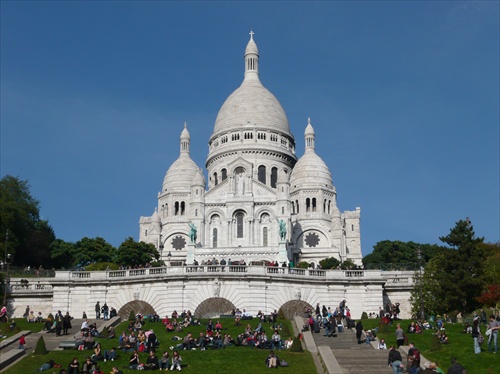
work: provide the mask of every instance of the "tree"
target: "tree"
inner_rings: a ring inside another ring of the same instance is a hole
[[[328,270],[331,269],[335,269],[339,266],[340,262],[339,260],[333,257],[329,257],[331,258],[326,258],[320,261],[319,263],[322,269]]]
[[[374,247],[374,251],[363,258],[363,263],[366,269],[374,268],[391,269],[395,268],[402,269],[410,268],[414,269],[417,258],[417,251],[420,250],[422,255],[422,261],[425,263],[429,261],[440,249],[440,247],[436,245],[426,244],[421,244],[410,241],[411,242],[393,241],[385,240],[377,243]]]
[[[70,242],[66,242],[61,239],[57,239],[49,246],[50,255],[53,267],[59,269],[63,268],[68,269],[77,265],[75,256],[76,250],[75,244]]]
[[[114,262],[118,264],[126,266],[130,266],[143,265],[159,259],[160,255],[156,248],[153,244],[149,244],[144,242],[136,242],[131,236],[122,243],[118,249],[114,258]]]
[[[477,300],[489,279],[485,271],[485,252],[481,246],[484,239],[476,237],[471,223],[469,219],[458,221],[447,236],[440,237],[440,240],[451,247],[443,248],[429,262],[426,266],[422,281],[425,308],[427,312],[442,313],[449,312],[454,310],[459,311],[464,315],[481,305]],[[413,308],[418,311],[419,305],[419,282],[412,293]]]
[[[5,239],[7,229],[9,233],[8,251],[13,254],[17,253],[18,255],[14,256],[14,265],[23,265],[29,262],[29,256],[25,256],[29,251],[28,241],[31,236],[32,232],[36,230],[36,224],[39,220],[39,202],[31,196],[28,183],[10,175],[5,175],[0,181],[0,239],[3,243],[3,250],[5,247]]]
[[[26,246],[22,248],[18,255],[23,258],[30,259],[28,260],[24,260],[24,263],[32,265],[41,265],[46,268],[53,267],[50,254],[50,247],[55,239],[55,232],[46,220],[40,220],[35,223],[34,230],[30,231],[29,236],[26,242]]]
[[[108,262],[112,261],[116,248],[110,244],[106,242],[104,238],[98,237],[93,239],[85,237],[79,241],[75,243],[74,256],[74,261],[77,266],[83,267],[89,264],[99,262]]]

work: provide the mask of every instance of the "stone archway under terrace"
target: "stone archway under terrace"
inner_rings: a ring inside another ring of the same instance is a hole
[[[307,310],[313,310],[313,307],[308,303],[304,301],[300,300],[290,300],[281,306],[280,310],[282,311],[285,318],[291,320],[296,316],[304,316]]]
[[[228,300],[224,298],[213,297],[205,300],[199,304],[194,313],[197,318],[214,318],[218,316],[223,315],[231,314],[232,310],[236,309],[233,303]]]
[[[148,303],[144,301],[139,300],[135,300],[129,302],[121,307],[118,312],[118,316],[119,316],[124,320],[128,320],[131,310],[135,315],[139,314],[144,315],[154,315],[155,311],[153,307]]]

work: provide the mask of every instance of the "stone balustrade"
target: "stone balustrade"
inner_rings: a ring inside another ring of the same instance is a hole
[[[277,267],[230,265],[193,265],[189,266],[158,267],[138,269],[95,271],[56,271],[55,281],[63,280],[72,282],[102,280],[110,279],[114,280],[142,278],[154,279],[159,277],[184,275],[188,276],[198,274],[212,274],[220,276],[238,276],[243,273],[249,276],[278,276],[298,278],[309,278],[331,280],[348,280],[363,279],[367,278],[381,280],[385,278],[383,272],[379,270],[330,270]],[[406,282],[410,282],[410,277],[398,279],[401,280],[406,279]]]

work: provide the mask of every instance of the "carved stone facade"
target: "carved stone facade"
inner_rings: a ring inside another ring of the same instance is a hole
[[[349,260],[361,265],[360,209],[341,212],[337,206],[337,195],[329,168],[315,151],[315,132],[309,119],[304,133],[305,153],[299,160],[295,154],[295,139],[291,132],[286,114],[276,97],[261,84],[259,74],[259,53],[252,34],[245,51],[245,70],[243,83],[226,100],[219,111],[209,143],[209,153],[205,165],[208,177],[208,185],[203,172],[190,157],[190,135],[185,124],[180,137],[180,156],[167,170],[162,188],[158,195],[158,205],[152,216],[140,218],[140,241],[154,244],[160,251],[164,261],[172,263],[201,263],[214,258],[248,263],[262,261],[294,262],[305,261],[316,267],[323,258],[334,257],[342,261]],[[197,228],[197,241],[190,246],[189,233],[189,222]],[[280,220],[286,223],[286,238],[280,239]]]

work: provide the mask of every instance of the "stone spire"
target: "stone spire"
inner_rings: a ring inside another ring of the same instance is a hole
[[[256,44],[253,39],[254,34],[252,30],[250,33],[250,39],[247,45],[245,52],[245,76],[244,81],[255,80],[259,80],[259,76],[258,65],[259,58],[258,49]]]
[[[304,135],[305,137],[305,148],[306,152],[310,150],[314,151],[315,147],[315,132],[311,124],[311,120],[312,119],[308,118],[308,123],[306,127]]]
[[[187,129],[187,124],[185,121],[183,131],[181,132],[180,141],[180,150],[181,154],[185,153],[189,154],[190,152],[190,135]]]

